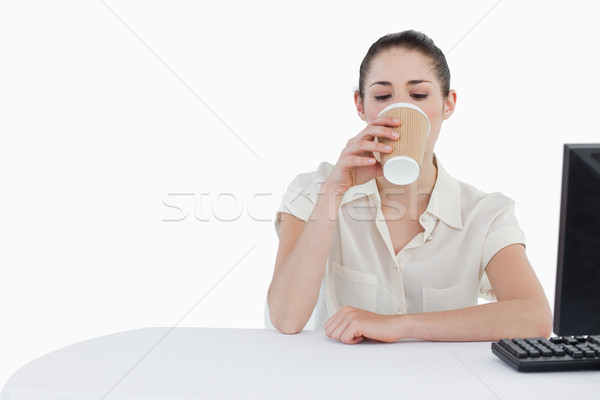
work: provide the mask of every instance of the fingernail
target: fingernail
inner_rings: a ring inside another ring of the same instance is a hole
[[[384,149],[387,151],[391,151],[392,149],[392,147],[387,145],[383,147],[385,148]]]
[[[398,138],[400,136],[399,133],[394,131],[393,134],[394,137]]]

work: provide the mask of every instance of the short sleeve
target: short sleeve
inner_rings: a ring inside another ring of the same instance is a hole
[[[485,269],[492,258],[502,249],[512,244],[526,244],[524,232],[520,228],[516,219],[514,211],[515,207],[515,202],[511,199],[505,196],[496,194],[494,201],[497,210],[493,216],[486,235],[484,241],[482,253],[481,266],[483,273],[480,285],[480,296],[489,300],[495,300],[495,295],[488,278]]]
[[[275,225],[276,232],[279,237],[281,223],[280,216],[281,213],[288,213],[304,221],[308,220],[317,201],[320,185],[323,184],[329,175],[333,167],[330,163],[324,162],[318,166],[316,171],[299,174],[291,183],[284,194],[280,206],[276,212]]]

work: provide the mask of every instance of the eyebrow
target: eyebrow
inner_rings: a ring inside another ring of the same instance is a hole
[[[432,83],[430,81],[424,80],[410,80],[406,83],[409,85],[415,85],[426,82],[428,83]],[[378,84],[381,85],[386,86],[390,86],[392,85],[391,82],[387,81],[377,81],[370,85],[370,87]]]

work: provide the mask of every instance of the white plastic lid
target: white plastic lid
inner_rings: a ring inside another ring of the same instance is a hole
[[[397,185],[407,185],[417,180],[420,172],[420,167],[418,163],[410,157],[400,156],[389,159],[386,163],[383,168],[384,177],[390,182]]]
[[[417,111],[421,113],[425,118],[428,124],[428,129],[426,137],[427,135],[428,137],[431,127],[430,122],[426,114],[417,106],[410,103],[395,103],[390,105],[381,111],[378,115],[378,117],[379,117],[386,112],[392,109],[397,108],[409,108]]]

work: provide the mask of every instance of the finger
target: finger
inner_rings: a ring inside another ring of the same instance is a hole
[[[357,336],[350,340],[350,341],[344,343],[351,344],[356,344],[361,342],[365,340],[366,339],[365,337],[361,335],[362,336]]]
[[[344,306],[335,313],[329,319],[324,325],[324,329],[326,334],[331,337],[330,335],[346,317],[348,313],[354,310],[354,308],[349,306]]]
[[[392,117],[386,116],[381,116],[371,121],[370,125],[379,126],[388,126],[393,127],[400,126],[402,122],[398,119]]]
[[[386,144],[382,143],[376,143],[372,141],[364,140],[357,143],[354,147],[352,153],[370,153],[374,152],[387,153],[392,153],[392,147]]]
[[[357,331],[354,325],[355,324],[349,323],[343,333],[341,334],[340,339],[343,343],[349,344],[353,344],[357,343],[356,341],[361,335]]]
[[[368,126],[362,133],[362,137],[360,137],[360,140],[368,140],[372,141],[376,137],[387,138],[391,140],[396,140],[399,138],[399,134],[389,127],[383,126]]]
[[[327,323],[328,325],[325,331],[326,335],[332,339],[339,340],[339,338],[344,329],[343,320],[337,313],[336,315],[332,316]]]
[[[343,309],[340,309],[335,315],[330,318],[330,323],[328,336],[336,340],[340,340],[341,336],[350,322],[347,319],[345,313]]]
[[[399,136],[391,127],[396,127],[400,125],[400,121],[389,117],[380,117],[372,122],[357,135],[349,139],[346,144],[346,148],[351,147],[359,141],[365,139],[363,138],[371,139],[375,137],[387,137],[392,140],[396,140]]]
[[[342,168],[348,170],[354,167],[357,167],[373,165],[378,161],[373,157],[368,157],[352,155],[347,155],[340,160],[340,164]]]
[[[381,162],[377,162],[376,165],[376,177],[383,176],[384,176],[383,172],[383,168]]]
[[[367,339],[365,337],[361,335],[361,336],[356,337],[353,344],[359,343]]]
[[[340,317],[340,311],[339,311],[329,318],[329,319],[324,325],[324,330],[327,336],[331,337],[331,334],[335,328],[338,324],[341,318]]]
[[[332,334],[330,337],[339,341],[342,341],[342,336],[347,329],[349,324],[349,322],[345,320],[342,320],[333,330]]]

